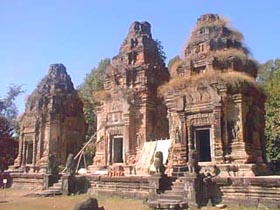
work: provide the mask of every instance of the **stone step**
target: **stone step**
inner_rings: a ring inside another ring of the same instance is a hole
[[[173,150],[179,151],[177,150],[187,151],[185,146],[178,145],[174,145],[173,148]]]
[[[50,197],[62,195],[62,191],[60,190],[52,190],[48,189],[48,190],[41,191],[33,193],[28,194],[25,196],[30,197]]]
[[[62,183],[54,183],[52,187],[62,187]]]
[[[166,191],[160,195],[163,195],[163,197],[166,196],[170,196],[173,197],[171,196],[178,197],[183,197],[184,193],[183,191],[172,191],[166,192]]]
[[[172,175],[174,177],[183,177],[185,173],[186,172],[173,172]]]
[[[29,194],[28,196],[39,197],[49,197],[53,196],[62,195],[62,179],[59,179],[58,182],[53,184],[54,185],[45,190],[34,193]]]
[[[43,191],[43,193],[42,194],[46,196],[53,196],[62,195],[62,191],[60,190],[51,189]]]
[[[172,191],[177,192],[184,192],[184,186],[180,187],[172,187]]]
[[[56,190],[54,191],[62,190],[62,187],[53,187],[55,186],[48,188],[48,190]]]
[[[178,150],[174,151],[177,153],[175,154],[179,156],[176,157],[185,158],[186,158],[186,151]]]
[[[186,200],[185,201],[185,196],[184,183],[180,181],[177,177],[173,177],[171,184],[170,182],[171,190],[167,190],[163,193],[158,195],[157,199],[150,201],[149,199],[148,202],[147,202],[150,208],[159,209],[186,209],[188,208],[188,204]],[[183,176],[186,169],[186,167],[178,167],[175,169],[176,173],[175,174]]]
[[[114,184],[101,184],[95,185],[97,184],[91,184],[91,185],[96,187],[94,188],[99,188],[104,189],[108,188],[109,189],[121,189],[119,188],[124,189],[124,188],[127,189],[125,188],[129,189],[133,189],[148,188],[148,186],[146,187],[138,185],[130,185],[116,184],[118,185]]]
[[[128,190],[120,190],[116,191],[115,189],[94,189],[94,194],[108,197],[113,196],[127,197],[132,198],[137,198],[137,199],[141,198],[146,199],[148,194],[147,195],[147,191],[137,190],[131,189],[133,190],[126,189]]]
[[[184,189],[182,188],[180,189],[173,189],[164,191],[164,193],[180,193],[184,192]]]
[[[181,179],[179,177],[176,181],[172,182],[172,186],[183,186],[183,182],[179,180]]]
[[[186,172],[188,172],[184,169],[173,169],[172,176],[177,178],[180,177],[184,177]]]
[[[188,171],[188,167],[186,166],[173,166],[173,172],[184,172]]]
[[[156,199],[158,200],[148,201],[147,203],[150,208],[157,209],[188,209],[188,203],[186,201],[176,200]]]
[[[175,200],[178,201],[183,200],[184,197],[182,193],[178,194],[166,193],[161,194],[159,195],[159,199],[171,200]]]
[[[177,203],[183,202],[183,200],[171,199],[157,198],[159,199],[154,200],[156,201],[164,203],[170,202]]]
[[[171,188],[174,189],[184,189],[184,183],[175,183],[171,185]]]

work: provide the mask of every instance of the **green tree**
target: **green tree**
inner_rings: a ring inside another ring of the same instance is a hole
[[[158,52],[160,57],[163,61],[163,63],[166,59],[166,55],[164,51],[163,44],[162,46],[161,40],[160,42],[157,38],[155,41],[156,41],[157,47]]]
[[[280,59],[276,59],[275,61],[271,60],[260,66],[261,72],[260,70],[259,78],[261,78],[261,83],[265,91],[267,96],[267,100],[265,105],[266,113],[266,123],[265,132],[267,144],[267,154],[268,160],[275,162],[280,162]]]
[[[176,56],[169,60],[168,65],[167,66],[169,70],[171,69],[172,65],[176,62],[183,59],[179,58],[181,57],[177,55],[178,56]]]
[[[17,108],[15,104],[15,100],[17,96],[23,92],[22,87],[21,85],[17,85],[11,84],[8,91],[7,96],[4,98],[0,99],[0,115],[5,117],[6,118],[11,122],[17,118],[18,112]]]
[[[0,172],[1,172],[8,168],[8,166],[12,164],[17,155],[17,143],[13,137],[13,129],[10,124],[10,123],[4,116],[0,116],[0,146],[1,150],[0,155]]]
[[[265,63],[259,66],[258,73],[258,79],[257,77],[258,82],[265,85],[269,80],[271,80],[272,75],[275,70],[280,69],[280,59],[272,60],[272,59],[265,62]]]
[[[110,59],[106,58],[101,60],[98,64],[97,68],[95,67],[93,68],[89,74],[87,74],[85,78],[83,83],[78,87],[78,91],[81,98],[83,102],[84,106],[83,110],[84,112],[85,119],[88,125],[87,138],[89,139],[96,131],[97,124],[96,119],[96,112],[95,114],[96,105],[94,101],[92,99],[92,93],[95,91],[99,91],[104,89],[103,82],[104,84],[104,78],[105,72],[107,68],[110,64]],[[85,152],[87,164],[91,164],[94,153],[94,150],[95,146],[93,142],[89,144],[88,143],[87,149],[86,147],[84,152]]]
[[[8,168],[8,166],[12,164],[17,155],[17,141],[16,141],[14,136],[13,135],[16,131],[15,127],[16,125],[16,119],[18,111],[14,101],[19,94],[23,92],[21,86],[15,85],[11,85],[8,92],[6,97],[1,99],[0,100],[0,172]]]
[[[88,136],[89,136],[93,135],[96,129],[96,118],[95,109],[96,105],[94,103],[92,99],[92,93],[95,91],[99,91],[104,89],[103,85],[104,81],[104,77],[106,68],[110,65],[110,59],[107,58],[103,59],[98,63],[98,68],[94,67],[89,74],[87,74],[85,78],[83,83],[78,87],[79,94],[84,104],[84,115],[87,123],[89,127],[88,128]]]

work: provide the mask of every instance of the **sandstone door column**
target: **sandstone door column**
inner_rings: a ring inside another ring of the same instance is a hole
[[[187,146],[186,126],[186,121],[185,112],[181,112],[180,114],[179,112],[179,116],[181,124],[181,143],[186,146]]]
[[[232,157],[234,161],[241,163],[246,163],[247,159],[248,159],[248,155],[245,149],[246,145],[246,144],[244,141],[244,127],[243,129],[244,123],[244,118],[242,110],[243,110],[242,103],[243,105],[242,95],[240,94],[238,94],[234,96],[234,103],[236,107],[237,113],[237,119],[235,123],[236,127],[236,131],[235,129],[236,135],[236,139],[233,143],[232,141],[232,148],[231,157]]]
[[[222,124],[221,120],[222,116],[221,108],[221,104],[217,105],[216,105],[213,111],[214,119],[213,126],[212,124],[213,130],[213,139],[211,139],[212,145],[212,152],[214,155],[215,162],[220,163],[224,162],[223,161],[223,150],[222,137],[222,133],[221,128]]]

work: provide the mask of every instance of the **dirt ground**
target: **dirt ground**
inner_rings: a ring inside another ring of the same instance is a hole
[[[27,197],[25,196],[28,192],[20,190],[8,189],[5,191],[2,189],[0,189],[0,210],[51,210],[55,209],[60,210],[73,210],[76,204],[81,202],[92,196],[84,194],[80,195],[70,196],[42,197]],[[142,201],[144,200],[127,199],[116,197],[95,196],[98,200],[99,206],[103,206],[105,210],[149,210],[148,206]],[[270,208],[263,206],[253,207],[231,206],[222,209],[233,210],[266,210]],[[219,209],[215,207],[203,207],[202,210],[213,210]],[[198,209],[196,208],[190,208],[193,209]]]
[[[17,190],[9,189],[4,192],[1,188],[0,193],[0,210],[51,210],[55,209],[64,210],[73,210],[76,204],[85,200],[90,196],[85,194],[72,196],[67,196],[45,197],[25,197],[27,192]],[[144,204],[142,200],[125,199],[116,197],[112,197],[108,198],[101,196],[96,197],[98,200],[99,206],[104,206],[105,210],[148,210],[147,206]]]

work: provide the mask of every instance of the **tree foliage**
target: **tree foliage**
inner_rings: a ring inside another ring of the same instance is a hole
[[[90,138],[96,131],[97,124],[96,119],[96,112],[95,114],[96,105],[94,101],[92,99],[93,92],[98,91],[100,91],[104,89],[104,78],[105,72],[107,68],[110,64],[110,59],[106,58],[101,60],[98,64],[97,68],[95,67],[93,68],[89,74],[87,74],[85,78],[83,83],[79,86],[78,91],[81,98],[83,102],[84,106],[83,110],[86,122],[88,125],[87,138],[90,139]],[[92,160],[94,155],[95,147],[95,146],[94,142],[91,142],[85,149],[84,153],[86,158],[87,164],[92,164]]]
[[[267,144],[267,155],[269,160],[275,162],[280,162],[280,59],[276,59],[275,61],[271,60],[268,61],[264,64],[260,66],[259,80],[262,84],[267,96],[267,100],[265,105],[266,113],[266,123],[265,132]]]
[[[160,57],[163,61],[163,63],[166,59],[166,55],[164,51],[163,45],[162,45],[161,41],[157,40],[155,40],[157,45],[158,51]]]
[[[10,85],[9,90],[6,97],[0,99],[0,172],[8,168],[8,166],[12,164],[14,159],[16,158],[17,152],[17,143],[14,138],[13,134],[15,131],[17,112],[18,114],[17,108],[14,101],[19,94],[23,92],[21,86],[19,85]]]
[[[8,168],[8,166],[12,164],[17,155],[17,143],[13,137],[12,138],[13,133],[13,129],[10,124],[10,123],[4,116],[0,116],[0,146],[1,150],[0,155],[0,172],[1,172]]]
[[[16,119],[17,114],[18,116],[18,111],[16,106],[15,104],[15,100],[18,95],[23,92],[22,87],[21,85],[17,85],[11,84],[8,91],[7,96],[4,98],[0,99],[0,115],[5,117],[6,118],[11,122]]]
[[[181,57],[177,55],[178,56],[176,56],[173,58],[169,60],[168,65],[168,69],[171,76],[173,78],[178,76],[178,69],[184,66],[184,62],[182,58],[181,60]]]
[[[274,71],[280,69],[280,59],[275,59],[277,60],[269,60],[263,64],[259,66],[258,77],[258,82],[264,85],[266,85],[266,83],[270,81]]]
[[[80,96],[84,104],[84,113],[86,121],[89,126],[88,131],[88,135],[90,136],[95,132],[96,128],[96,120],[95,109],[96,105],[94,103],[92,99],[92,93],[95,91],[99,91],[104,89],[103,85],[104,81],[104,77],[106,68],[110,65],[110,59],[106,58],[100,61],[97,67],[98,68],[94,67],[89,74],[87,74],[83,82],[78,89],[79,93]]]
[[[167,66],[169,70],[170,70],[174,63],[175,63],[179,60],[181,60],[180,56],[176,55],[178,56],[176,56],[169,60],[168,65]]]

